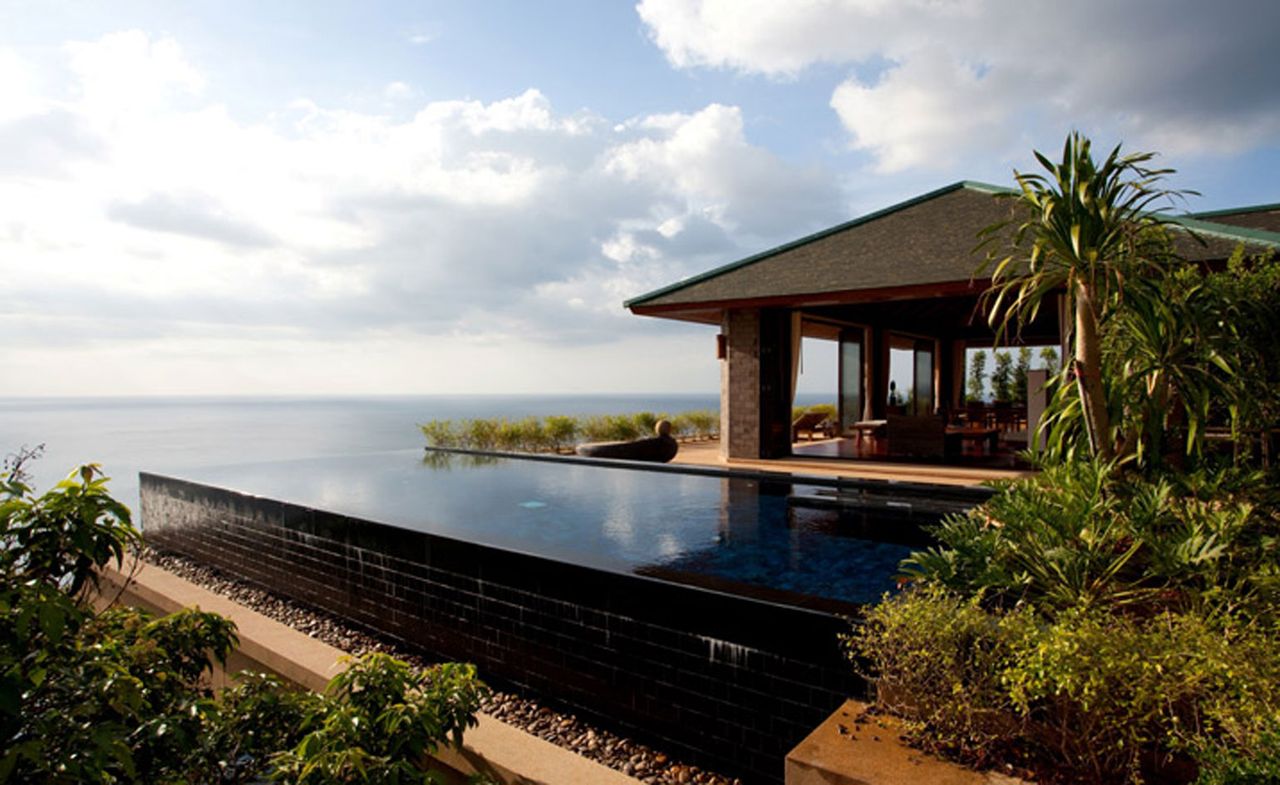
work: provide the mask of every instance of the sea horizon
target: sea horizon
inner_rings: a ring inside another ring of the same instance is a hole
[[[675,413],[698,409],[719,409],[719,393],[701,393],[519,393],[340,395],[218,395],[0,396],[0,453],[7,459],[22,449],[44,444],[43,455],[26,466],[36,492],[42,492],[84,463],[98,463],[112,480],[109,486],[114,496],[137,511],[139,471],[181,476],[184,470],[199,467],[373,453],[422,447],[426,443],[417,425],[435,419],[611,414],[645,411]],[[834,401],[834,395],[798,394],[797,405]]]

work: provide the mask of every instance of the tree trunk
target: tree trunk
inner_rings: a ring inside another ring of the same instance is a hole
[[[1075,345],[1074,370],[1091,450],[1094,456],[1103,460],[1110,460],[1113,455],[1113,446],[1110,441],[1110,426],[1106,400],[1100,376],[1101,354],[1096,313],[1093,306],[1093,294],[1089,285],[1082,281],[1077,283],[1075,295]]]

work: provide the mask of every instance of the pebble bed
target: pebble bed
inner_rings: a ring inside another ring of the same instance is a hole
[[[575,716],[542,705],[527,695],[495,690],[481,708],[485,713],[563,748],[653,785],[740,785],[742,781],[679,761],[673,756],[585,721]],[[335,615],[300,604],[221,571],[174,554],[150,550],[143,556],[146,561],[355,656],[374,651],[388,653],[417,667],[428,667],[433,661],[395,639],[369,631]]]

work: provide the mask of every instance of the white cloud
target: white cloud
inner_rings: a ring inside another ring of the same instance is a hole
[[[413,95],[413,87],[402,81],[394,81],[387,84],[383,89],[383,96],[390,100],[400,100],[405,99]]]
[[[81,392],[80,378],[101,379],[92,392],[477,390],[492,381],[465,359],[479,357],[500,377],[504,362],[514,369],[505,389],[563,389],[534,366],[571,346],[615,371],[625,365],[620,340],[653,354],[673,327],[625,315],[621,300],[840,218],[840,193],[828,176],[789,166],[747,139],[739,109],[725,106],[616,123],[585,111],[563,114],[536,88],[498,101],[433,101],[404,120],[297,100],[262,122],[247,122],[201,97],[207,76],[187,59],[176,41],[130,32],[66,46],[70,80],[42,92],[25,88],[21,112],[0,121],[0,216],[0,319],[10,344],[23,346],[19,373],[6,374],[0,393]],[[619,385],[679,388],[679,380],[639,369]],[[325,386],[323,369],[349,363],[358,373]],[[0,56],[0,69],[32,69],[12,54]],[[63,383],[36,369],[77,368]],[[108,373],[121,364],[130,368],[127,378]],[[688,371],[673,354],[673,374]]]
[[[1280,28],[1280,4],[1262,0],[1207,5],[1194,0],[1114,2],[1095,0],[1068,3],[985,0],[642,0],[637,8],[653,39],[674,66],[722,68],[787,80],[822,62],[855,68],[833,92],[831,102],[856,147],[872,153],[881,172],[941,167],[973,155],[1021,158],[1027,138],[1059,138],[1066,127],[1103,126],[1139,145],[1174,153],[1231,154],[1274,142],[1280,127],[1280,61],[1274,46],[1274,31]]]

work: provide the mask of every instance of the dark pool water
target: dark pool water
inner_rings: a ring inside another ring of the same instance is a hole
[[[921,518],[832,502],[834,491],[822,485],[745,476],[725,477],[521,459],[484,459],[410,450],[336,458],[332,457],[197,469],[181,474],[186,479],[388,524],[611,571],[631,573],[804,605],[807,598],[844,603],[870,603],[894,588],[898,564],[919,543]]]

